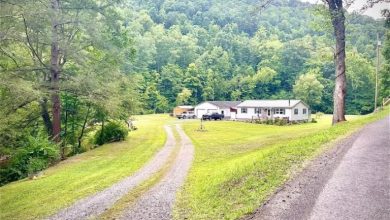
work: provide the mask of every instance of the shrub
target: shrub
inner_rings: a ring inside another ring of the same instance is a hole
[[[279,120],[277,125],[278,125],[282,126],[287,125],[288,122],[286,121],[288,120],[282,119],[280,120]]]
[[[33,174],[46,168],[51,164],[55,162],[59,159],[59,151],[57,145],[51,142],[45,137],[28,137],[27,146],[21,147],[14,152],[11,156],[9,161],[4,165],[0,169],[0,185],[3,185],[9,182],[24,178],[29,174]]]
[[[109,122],[108,124],[103,127],[103,131],[101,128],[98,132],[96,132],[94,139],[95,144],[100,145],[106,143],[124,140],[127,137],[128,133],[128,129],[124,126],[121,124],[117,122]]]
[[[317,120],[314,118],[312,118],[311,122],[313,123],[317,123]]]

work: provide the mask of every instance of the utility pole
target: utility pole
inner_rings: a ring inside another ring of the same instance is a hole
[[[378,91],[378,78],[379,68],[380,60],[379,55],[380,57],[379,49],[381,45],[381,42],[379,40],[379,33],[377,33],[377,63],[376,68],[375,85],[375,98],[374,111],[376,111],[377,107]]]

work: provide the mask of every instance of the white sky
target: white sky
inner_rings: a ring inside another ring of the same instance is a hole
[[[370,8],[365,11],[364,15],[366,15],[370,16],[374,18],[382,18],[381,14],[381,10],[386,8],[389,9],[390,9],[390,5],[389,0],[384,0],[389,2],[385,3],[377,4],[372,8]],[[366,0],[356,0],[354,4],[352,5],[351,6],[348,11],[353,11],[361,9],[361,7],[365,4]],[[323,1],[319,0],[299,0],[303,2],[317,3],[321,3]]]

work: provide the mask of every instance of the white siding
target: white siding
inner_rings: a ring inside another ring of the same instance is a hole
[[[287,108],[286,110],[285,108],[285,117],[289,117],[289,120],[292,120],[291,113],[292,115],[292,109]]]
[[[258,115],[260,114],[255,113],[255,108],[248,107],[247,109],[247,113],[242,113],[241,111],[242,107],[238,107],[237,109],[237,113],[236,118],[239,119],[247,119],[258,118]],[[261,117],[261,114],[260,115]]]
[[[304,104],[300,102],[301,103],[299,103],[291,109],[291,120],[309,120],[309,111],[308,107],[304,105]],[[294,114],[294,109],[298,109],[298,114]],[[303,114],[303,109],[306,109],[306,114]]]
[[[222,110],[224,115],[226,117],[231,117],[231,115],[230,108],[226,108],[228,109],[219,109],[218,113],[222,114]]]
[[[201,118],[204,114],[215,112],[219,112],[219,108],[216,106],[207,102],[205,102],[196,106],[194,111],[197,117],[197,118]]]
[[[290,121],[291,120],[309,120],[309,110],[306,106],[301,103],[298,103],[293,109],[287,108],[285,108],[285,114],[273,114],[273,117],[272,114],[273,110],[271,110],[271,116],[270,116],[266,113],[264,113],[264,114],[268,116],[268,118],[274,117],[273,118],[281,117],[280,118],[288,117]],[[247,107],[247,113],[241,113],[241,109],[244,107],[238,107],[237,110],[237,114],[236,118],[239,119],[252,119],[258,118],[259,114],[255,113],[255,108],[251,107]],[[298,115],[294,115],[294,109],[297,108],[298,110]],[[265,111],[267,110],[264,110],[269,108],[261,108],[261,112]],[[304,108],[308,110],[306,110],[306,114],[303,114],[303,110]],[[261,118],[263,114],[262,112],[260,115]]]
[[[230,108],[221,109],[218,107],[210,103],[206,102],[200,104],[195,107],[194,111],[197,117],[197,118],[201,118],[204,114],[216,112],[220,114],[223,112],[224,116],[228,118],[232,116],[231,115]]]

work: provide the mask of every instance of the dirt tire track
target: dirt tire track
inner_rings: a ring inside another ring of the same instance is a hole
[[[194,148],[188,136],[184,132],[180,126],[175,125],[181,139],[181,146],[178,154],[171,168],[161,181],[137,200],[129,209],[123,213],[122,219],[134,219],[138,220],[145,219],[150,219],[163,220],[172,219],[172,211],[178,189],[182,186],[193,161],[194,155]]]
[[[101,214],[123,196],[156,173],[161,169],[168,160],[176,145],[176,142],[171,127],[164,125],[164,129],[167,134],[167,139],[163,148],[144,166],[132,175],[118,182],[104,190],[77,201],[72,205],[47,218],[48,219],[74,220],[85,219],[89,219],[97,216]]]

